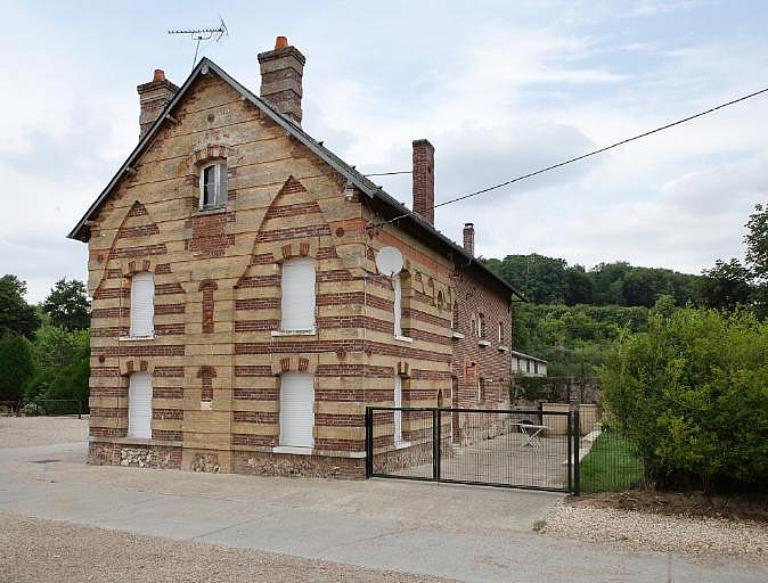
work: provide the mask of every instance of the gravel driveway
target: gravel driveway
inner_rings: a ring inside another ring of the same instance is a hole
[[[0,514],[0,569],[3,583],[37,583],[47,581],[66,583],[91,581],[123,583],[127,581],[158,582],[267,582],[271,583],[311,581],[321,583],[342,581],[361,582],[421,583],[452,580],[417,576],[399,572],[368,569],[319,560],[311,560],[280,554],[230,548],[203,543],[171,540],[152,536],[130,534],[87,526]]]
[[[73,417],[0,417],[0,448],[10,448],[27,447],[52,444],[82,442],[86,442],[88,437],[88,419],[84,416],[82,420]]]
[[[768,564],[768,524],[750,521],[698,517],[672,516],[628,510],[573,506],[563,503],[552,508],[545,517],[544,533],[560,535],[587,541],[602,543],[607,542],[618,543],[627,548],[679,553],[700,558],[729,558],[754,561]]]

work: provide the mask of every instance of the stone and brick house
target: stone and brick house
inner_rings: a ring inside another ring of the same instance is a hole
[[[509,357],[509,306],[514,290],[473,258],[474,228],[468,224],[461,247],[434,229],[434,147],[426,140],[413,141],[413,213],[301,130],[303,54],[279,36],[276,49],[260,54],[261,90],[257,96],[208,59],[203,59],[179,88],[157,69],[151,82],[140,85],[140,142],[68,237],[89,243],[89,289],[92,299],[90,462],[254,474],[288,474],[359,477],[365,475],[365,405],[503,407],[508,403]],[[416,441],[407,421],[394,419],[384,433],[375,437],[376,451],[385,452]],[[396,247],[405,259],[402,271],[391,278],[377,272],[376,256],[383,247]],[[458,415],[452,422],[457,436],[463,429]]]

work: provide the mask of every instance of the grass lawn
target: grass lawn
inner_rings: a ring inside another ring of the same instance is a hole
[[[615,433],[603,432],[596,440],[587,456],[582,460],[580,470],[581,492],[586,493],[591,493],[628,490],[638,485],[642,479],[643,467],[642,462],[634,452],[625,438]]]

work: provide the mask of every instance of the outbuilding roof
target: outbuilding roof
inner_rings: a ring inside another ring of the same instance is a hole
[[[459,245],[443,234],[430,223],[412,211],[328,149],[320,142],[314,139],[292,120],[278,112],[267,102],[246,88],[210,59],[204,57],[194,69],[162,113],[145,134],[120,168],[77,224],[67,236],[72,239],[87,241],[90,235],[89,222],[116,186],[124,173],[131,172],[132,166],[151,143],[160,129],[170,118],[170,114],[199,76],[214,73],[226,82],[246,100],[253,104],[270,119],[282,128],[345,178],[348,182],[370,198],[381,203],[382,210],[392,218],[405,215],[397,220],[398,226],[441,247],[456,257],[455,261],[461,268],[477,274],[525,301],[524,296],[511,285],[491,271],[476,258],[468,253]]]

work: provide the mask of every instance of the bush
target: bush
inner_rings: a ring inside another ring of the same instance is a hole
[[[623,336],[617,349],[609,355],[600,375],[604,402],[612,423],[630,439],[642,457],[648,482],[667,487],[701,487],[708,491],[730,487],[750,488],[765,484],[768,470],[768,323],[761,323],[748,311],[739,311],[730,315],[715,311],[688,308],[669,313],[651,312],[647,332]]]
[[[24,337],[14,333],[7,333],[0,338],[0,401],[17,401],[21,398],[24,389],[34,371],[34,366],[31,343]]]
[[[45,415],[45,411],[41,406],[36,403],[28,403],[22,407],[19,412],[20,416],[28,417]]]

